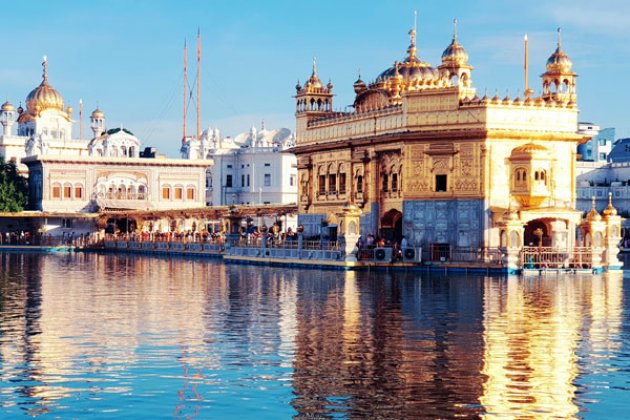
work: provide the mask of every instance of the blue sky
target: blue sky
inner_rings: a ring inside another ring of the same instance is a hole
[[[17,106],[40,81],[42,55],[49,56],[49,81],[75,110],[74,117],[78,119],[79,98],[83,98],[85,118],[98,105],[106,114],[109,127],[124,125],[138,136],[145,146],[152,145],[172,157],[178,156],[182,122],[182,55],[184,39],[189,43],[189,77],[194,79],[196,55],[195,48],[197,28],[202,32],[202,127],[218,126],[224,134],[234,135],[264,121],[267,127],[294,127],[294,87],[298,78],[302,83],[310,75],[312,56],[317,57],[319,77],[334,84],[335,106],[341,108],[354,102],[352,85],[360,68],[362,78],[368,82],[405,55],[414,10],[418,11],[418,53],[423,60],[438,66],[442,51],[451,41],[453,17],[458,19],[458,38],[469,54],[473,70],[473,84],[481,92],[516,95],[523,84],[523,37],[527,32],[530,43],[530,86],[538,93],[546,59],[555,49],[557,27],[562,27],[563,45],[578,74],[578,100],[580,120],[617,128],[617,137],[630,137],[625,77],[630,71],[630,2],[623,0],[562,0],[546,1],[452,0],[448,2],[420,1],[288,1],[158,0],[46,1],[25,0],[3,3],[0,93]],[[193,104],[188,120],[189,132],[194,131],[196,118]],[[85,133],[90,122],[84,121]]]

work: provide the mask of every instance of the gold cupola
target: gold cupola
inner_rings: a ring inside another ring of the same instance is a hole
[[[0,111],[5,112],[11,112],[15,111],[15,109],[13,105],[8,100],[4,103],[3,103],[0,109]]]
[[[416,36],[416,25],[414,20],[414,26],[409,32],[410,40],[410,44],[407,50],[407,55],[402,62],[395,62],[394,65],[387,69],[377,76],[375,83],[379,83],[387,85],[395,81],[401,80],[405,87],[416,85],[430,85],[437,82],[440,78],[438,70],[432,67],[427,63],[422,61],[417,57]]]
[[[441,73],[450,81],[451,85],[456,85],[464,87],[470,87],[471,83],[471,72],[473,67],[468,64],[468,60],[469,56],[461,44],[459,44],[457,34],[457,19],[453,19],[453,36],[451,42],[444,51],[441,58],[443,63],[438,68]]]
[[[561,31],[559,27],[557,31],[558,34],[557,47],[547,61],[546,66],[546,72],[541,75],[543,84],[543,91],[542,98],[547,101],[553,101],[575,105],[577,101],[576,88],[576,82],[577,76],[573,71],[572,66],[572,62],[562,48],[561,39]]]
[[[612,203],[612,193],[609,192],[608,199],[609,197],[607,208],[603,210],[602,214],[603,212],[604,217],[612,216],[616,216],[618,212]]]
[[[444,51],[441,58],[443,64],[448,65],[468,65],[468,55],[462,46],[458,43],[457,32],[457,21],[455,18],[453,24],[454,24],[453,37],[451,42]]]
[[[602,217],[596,209],[596,205],[595,203],[596,201],[595,196],[592,196],[592,207],[590,211],[588,213],[586,217],[587,221],[601,221]]]
[[[42,63],[43,69],[43,79],[40,85],[29,93],[26,99],[26,111],[19,116],[18,122],[28,122],[39,116],[42,111],[49,109],[54,109],[64,113],[64,100],[60,93],[56,90],[48,83],[47,65],[47,58],[45,57]]]
[[[524,208],[539,207],[551,194],[550,184],[551,164],[552,159],[550,150],[544,146],[531,142],[515,148],[514,148],[509,157],[511,193]]]

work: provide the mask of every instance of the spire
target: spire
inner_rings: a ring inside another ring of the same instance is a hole
[[[413,27],[408,33],[410,37],[410,44],[407,51],[409,55],[408,61],[415,61],[416,57],[416,53],[417,49],[416,44],[416,39],[417,17],[417,11],[414,11],[414,23]]]
[[[317,76],[316,59],[316,57],[313,57],[312,64],[312,78],[316,78]]]
[[[559,26],[557,29],[557,45],[558,49],[561,49],[561,29]]]
[[[186,143],[186,134],[187,136],[186,129],[187,112],[188,90],[187,65],[187,44],[186,39],[184,43],[183,64],[183,124],[183,130],[182,143]]]
[[[200,85],[201,63],[201,41],[200,28],[198,28],[197,41],[197,101],[197,105],[196,109],[197,113],[196,130],[196,138],[199,139],[201,135],[201,125],[200,121],[201,115],[200,117],[201,108],[200,101],[201,89]]]
[[[457,44],[457,18],[453,19],[453,43],[456,44]]]
[[[45,54],[43,57],[42,67],[43,65],[43,79],[42,84],[47,84],[48,82],[47,66],[48,66],[47,60],[47,56]]]

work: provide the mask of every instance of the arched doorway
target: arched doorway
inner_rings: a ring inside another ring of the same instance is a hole
[[[549,229],[547,225],[544,221],[540,220],[532,220],[525,225],[524,238],[524,242],[525,246],[550,246],[551,240],[549,233]]]
[[[391,209],[385,213],[381,219],[381,235],[385,240],[391,243],[397,242],[400,243],[402,236],[402,213],[395,209]]]

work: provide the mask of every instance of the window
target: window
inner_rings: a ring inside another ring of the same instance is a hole
[[[75,199],[82,199],[83,197],[83,190],[81,185],[75,185],[74,192],[75,192],[74,197],[75,195]]]
[[[320,195],[324,195],[326,192],[326,188],[325,179],[326,181],[325,175],[319,175],[319,193]]]
[[[363,177],[364,176],[361,175],[357,176],[357,185],[356,187],[357,193],[363,193]]]
[[[340,173],[339,176],[339,193],[341,194],[345,194],[346,192],[346,173]]]
[[[435,191],[438,192],[446,192],[447,190],[447,175],[436,175],[435,178]]]
[[[230,174],[229,173],[226,177],[226,187],[232,187],[232,175]]]
[[[181,187],[176,187],[174,190],[174,199],[177,200],[182,200],[183,198],[183,188]]]
[[[329,174],[328,179],[329,186],[328,184],[329,189],[329,193],[334,194],[337,192],[337,183],[336,174]]]
[[[606,153],[600,153],[599,155],[599,159],[602,160],[606,160]]]
[[[162,198],[165,200],[170,200],[170,188],[168,187],[163,187],[162,190]]]
[[[393,192],[399,191],[398,190],[398,174],[394,173],[395,174],[392,174],[391,188]]]
[[[73,228],[73,219],[67,218],[63,218],[62,221],[62,227],[68,229]]]
[[[290,175],[289,181],[289,185],[291,186],[295,186],[296,184],[296,175]]]
[[[266,167],[270,167],[271,166],[270,163],[265,163],[264,166]]]
[[[66,199],[70,199],[72,196],[72,187],[69,185],[64,185],[63,192],[63,198]]]
[[[187,200],[194,200],[195,198],[195,191],[194,187],[188,187],[186,191],[186,194]]]
[[[264,174],[264,186],[266,187],[270,187],[271,185],[271,174]]]
[[[245,187],[245,175],[241,175],[241,187]]]
[[[232,169],[232,165],[230,164],[228,164],[227,167],[228,169]]]
[[[383,174],[382,179],[382,191],[384,191],[384,192],[388,191],[388,176],[387,174]]]
[[[247,179],[246,177],[247,181],[246,184],[248,188],[250,185],[250,176],[251,175],[247,174]]]
[[[55,184],[52,188],[52,198],[55,199],[60,199],[61,197],[61,187],[59,184]]]
[[[145,198],[145,187],[143,186],[139,186],[138,189],[138,200],[144,200]]]

